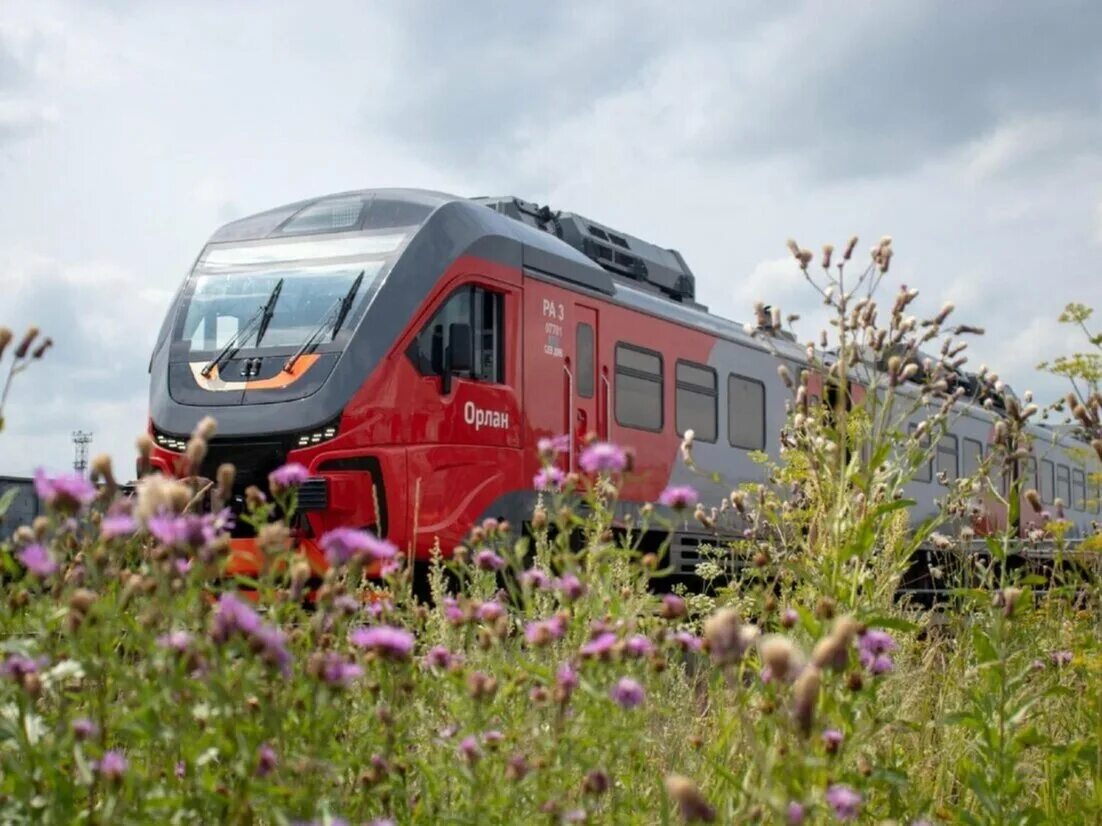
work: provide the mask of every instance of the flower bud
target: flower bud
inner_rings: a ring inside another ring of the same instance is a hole
[[[677,804],[681,817],[687,822],[714,822],[716,818],[716,813],[714,809],[708,802],[694,782],[689,778],[679,775],[671,775],[666,778],[665,785],[670,798]]]
[[[21,359],[25,358],[30,347],[39,332],[38,326],[31,326],[20,341],[14,352],[15,359]]]

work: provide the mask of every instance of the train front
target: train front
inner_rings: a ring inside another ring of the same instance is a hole
[[[295,531],[298,542],[319,572],[323,567],[315,539],[339,524],[385,532],[386,513],[376,513],[389,474],[397,478],[401,468],[388,468],[386,449],[365,455],[361,447],[388,425],[360,402],[356,416],[349,413],[354,401],[370,394],[371,376],[403,325],[430,288],[440,243],[413,244],[428,218],[451,199],[433,193],[379,190],[334,196],[293,205],[234,222],[220,229],[207,243],[169,310],[151,360],[150,432],[154,440],[153,469],[167,475],[178,475],[181,455],[192,430],[205,415],[214,416],[219,426],[198,475],[213,480],[221,463],[232,463],[237,473],[230,507],[239,515],[249,485],[268,493],[268,473],[285,463],[298,462],[310,470],[310,478],[299,490]],[[238,518],[234,533],[230,572],[253,573],[261,560],[251,529]]]

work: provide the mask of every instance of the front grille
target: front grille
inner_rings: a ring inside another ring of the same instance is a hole
[[[297,497],[297,506],[299,511],[316,511],[325,510],[328,506],[328,482],[325,478],[313,477],[308,479],[299,487]]]
[[[270,473],[285,463],[288,448],[285,442],[276,440],[222,441],[215,439],[209,443],[207,455],[201,467],[200,475],[214,480],[219,466],[225,463],[231,464],[236,468],[234,491],[241,491],[253,484],[265,492],[268,486],[267,478]]]

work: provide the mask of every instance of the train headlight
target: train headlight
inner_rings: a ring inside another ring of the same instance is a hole
[[[336,423],[316,429],[317,430],[300,433],[296,438],[295,443],[295,448],[301,448],[313,446],[331,439],[337,435],[337,428]]]
[[[160,446],[168,450],[181,453],[186,450],[187,440],[183,439],[179,439],[157,431],[154,431],[154,440]]]

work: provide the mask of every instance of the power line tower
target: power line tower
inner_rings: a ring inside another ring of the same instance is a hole
[[[72,432],[72,439],[75,451],[73,467],[77,474],[84,475],[88,465],[88,446],[91,442],[93,437],[93,433],[78,430]]]

